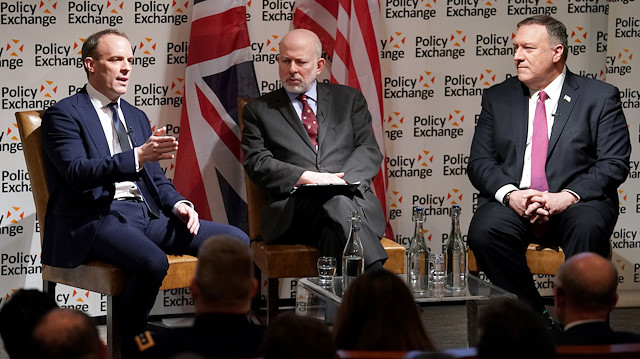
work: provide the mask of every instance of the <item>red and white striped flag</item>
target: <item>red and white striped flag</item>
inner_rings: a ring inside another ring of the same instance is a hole
[[[179,192],[193,202],[201,218],[234,225],[247,231],[247,208],[237,108],[237,97],[257,97],[259,93],[251,56],[249,35],[246,20],[246,8],[243,0],[196,0],[193,7],[191,31],[185,80],[185,92],[183,104],[174,183]]]
[[[297,0],[294,15],[294,26],[298,28],[304,28],[312,31],[318,35],[323,45],[323,49],[331,57],[331,82],[347,85],[361,90],[367,101],[369,110],[373,120],[373,129],[379,146],[385,156],[383,129],[383,112],[381,71],[379,58],[378,35],[380,12],[378,0]],[[382,164],[380,171],[373,182],[374,190],[387,214],[386,193],[388,183],[385,159]],[[392,230],[387,219],[386,237],[394,239]]]

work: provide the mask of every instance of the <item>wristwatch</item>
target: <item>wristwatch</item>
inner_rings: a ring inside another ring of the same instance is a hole
[[[503,198],[502,203],[504,206],[509,207],[510,195],[515,190],[511,190],[505,194]]]

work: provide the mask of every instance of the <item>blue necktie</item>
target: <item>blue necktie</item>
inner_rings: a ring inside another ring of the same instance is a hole
[[[131,149],[126,130],[122,122],[119,118],[118,111],[118,106],[116,102],[113,102],[107,105],[111,110],[113,114],[112,118],[113,120],[114,127],[116,131],[122,152],[126,151]]]

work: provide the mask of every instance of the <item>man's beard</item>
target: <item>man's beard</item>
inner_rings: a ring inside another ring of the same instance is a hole
[[[289,92],[297,94],[301,94],[307,91],[311,86],[311,85],[315,79],[315,78],[310,80],[309,82],[304,82],[301,78],[295,77],[287,77],[282,83],[284,88]],[[296,85],[291,85],[285,80],[291,79],[291,78],[303,81],[300,84]]]

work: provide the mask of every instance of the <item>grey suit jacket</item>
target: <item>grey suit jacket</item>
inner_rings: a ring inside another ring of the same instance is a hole
[[[618,205],[616,188],[624,182],[628,174],[631,148],[627,124],[621,107],[619,90],[610,84],[576,75],[567,70],[560,97],[550,138],[547,157],[546,172],[550,192],[558,192],[564,189],[569,189],[580,195],[581,201],[604,200],[614,206]],[[469,179],[480,193],[479,205],[491,200],[498,189],[507,184],[519,185],[523,168],[528,122],[528,104],[529,90],[516,76],[486,90],[482,98],[482,111],[476,127],[472,143],[468,168]]]
[[[278,237],[290,226],[293,206],[286,206],[292,200],[291,191],[303,172],[307,170],[321,172],[345,172],[344,179],[350,183],[361,181],[356,198],[365,213],[369,223],[376,233],[383,234],[385,227],[385,217],[379,202],[369,186],[379,170],[383,158],[376,141],[371,126],[371,117],[364,97],[358,90],[342,85],[318,83],[318,148],[316,152],[284,89],[280,89],[262,96],[246,105],[242,114],[243,125],[242,144],[245,169],[251,180],[268,191],[268,202],[264,212],[261,229],[263,238],[268,242]]]

